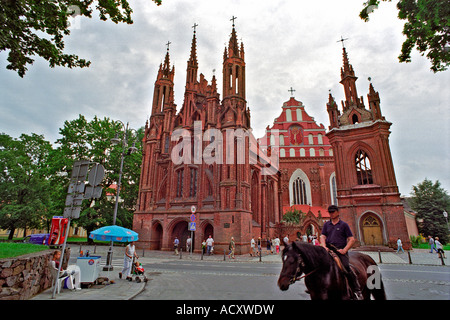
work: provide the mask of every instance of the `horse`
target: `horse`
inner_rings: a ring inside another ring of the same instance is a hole
[[[309,294],[312,300],[352,300],[354,296],[348,282],[344,268],[339,265],[340,261],[336,261],[326,249],[322,247],[296,241],[286,245],[282,252],[282,260],[283,264],[278,281],[279,288],[283,291],[287,291],[290,285],[303,278]],[[375,282],[375,286],[367,282],[368,278],[372,275],[371,271],[376,271],[377,265],[371,257],[362,253],[353,251],[348,253],[350,264],[356,275],[359,282],[364,300],[370,300],[371,296],[376,300],[386,300],[386,296],[383,283],[381,279],[381,274],[375,274],[380,277]]]

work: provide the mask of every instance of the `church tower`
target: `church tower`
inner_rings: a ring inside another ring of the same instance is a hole
[[[354,234],[361,245],[394,245],[399,237],[406,247],[410,246],[404,214],[404,210],[398,189],[389,145],[390,125],[381,114],[379,95],[370,82],[368,98],[369,109],[365,109],[363,97],[358,98],[357,94],[356,83],[357,78],[344,46],[343,51],[343,66],[341,70],[341,83],[344,87],[345,99],[342,103],[342,110],[338,110],[338,106],[330,92],[327,107],[330,121],[329,132],[326,134],[332,146],[335,159],[337,194],[338,203],[342,219],[349,223]]]

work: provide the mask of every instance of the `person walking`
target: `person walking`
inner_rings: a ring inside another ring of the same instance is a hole
[[[402,247],[402,242],[400,238],[398,238],[397,243],[397,248],[398,246],[397,251],[397,255],[399,252],[399,250],[402,250],[402,253],[404,253],[404,251]]]
[[[430,253],[434,253],[433,252],[434,249],[437,253],[437,251],[435,247],[435,242],[433,237],[429,235],[428,237],[430,246]]]
[[[255,254],[256,257],[256,243],[254,239],[254,238],[253,236],[250,243],[251,247],[250,256],[253,256]]]
[[[174,247],[174,254],[177,255],[179,254],[178,249],[179,245],[179,241],[177,237],[176,236],[173,243]]]
[[[119,277],[121,280],[124,274],[126,278],[126,280],[132,281],[131,273],[132,263],[134,256],[137,260],[138,259],[138,255],[136,254],[134,242],[132,240],[126,247],[125,253],[124,256],[124,263],[123,268],[121,272],[119,272]]]
[[[441,259],[441,255],[445,260],[445,257],[446,259],[445,254],[443,250],[443,247],[439,240],[439,237],[435,237],[435,244],[437,251],[439,259],[440,257]]]
[[[206,239],[207,253],[209,255],[211,255],[213,249],[214,241],[211,235],[210,234],[207,240]]]
[[[229,246],[229,258],[235,259],[235,242],[234,237],[231,237],[231,240]]]

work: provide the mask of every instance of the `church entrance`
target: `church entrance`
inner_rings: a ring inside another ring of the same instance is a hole
[[[368,215],[362,220],[362,224],[363,238],[365,245],[383,245],[383,241],[381,225],[380,221],[374,216],[372,215]]]
[[[162,241],[163,235],[163,229],[160,223],[156,223],[153,227],[151,239],[150,249],[153,250],[160,250],[161,248]]]
[[[175,238],[176,237],[178,238],[179,242],[179,248],[183,248],[182,249],[184,253],[186,250],[186,241],[188,237],[189,237],[191,232],[188,229],[188,222],[186,221],[179,221],[173,228],[172,235],[171,240],[172,238],[172,241],[170,245],[173,247],[172,245]]]

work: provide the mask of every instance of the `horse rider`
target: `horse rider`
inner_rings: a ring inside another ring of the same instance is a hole
[[[348,224],[340,219],[339,214],[339,208],[335,205],[330,205],[328,208],[331,220],[324,223],[320,237],[320,245],[328,251],[330,247],[335,249],[334,252],[336,252],[342,263],[346,271],[345,273],[349,283],[356,297],[356,299],[361,300],[363,299],[360,286],[356,276],[352,269],[350,268],[349,261],[348,251],[352,246],[354,244],[355,240]]]

